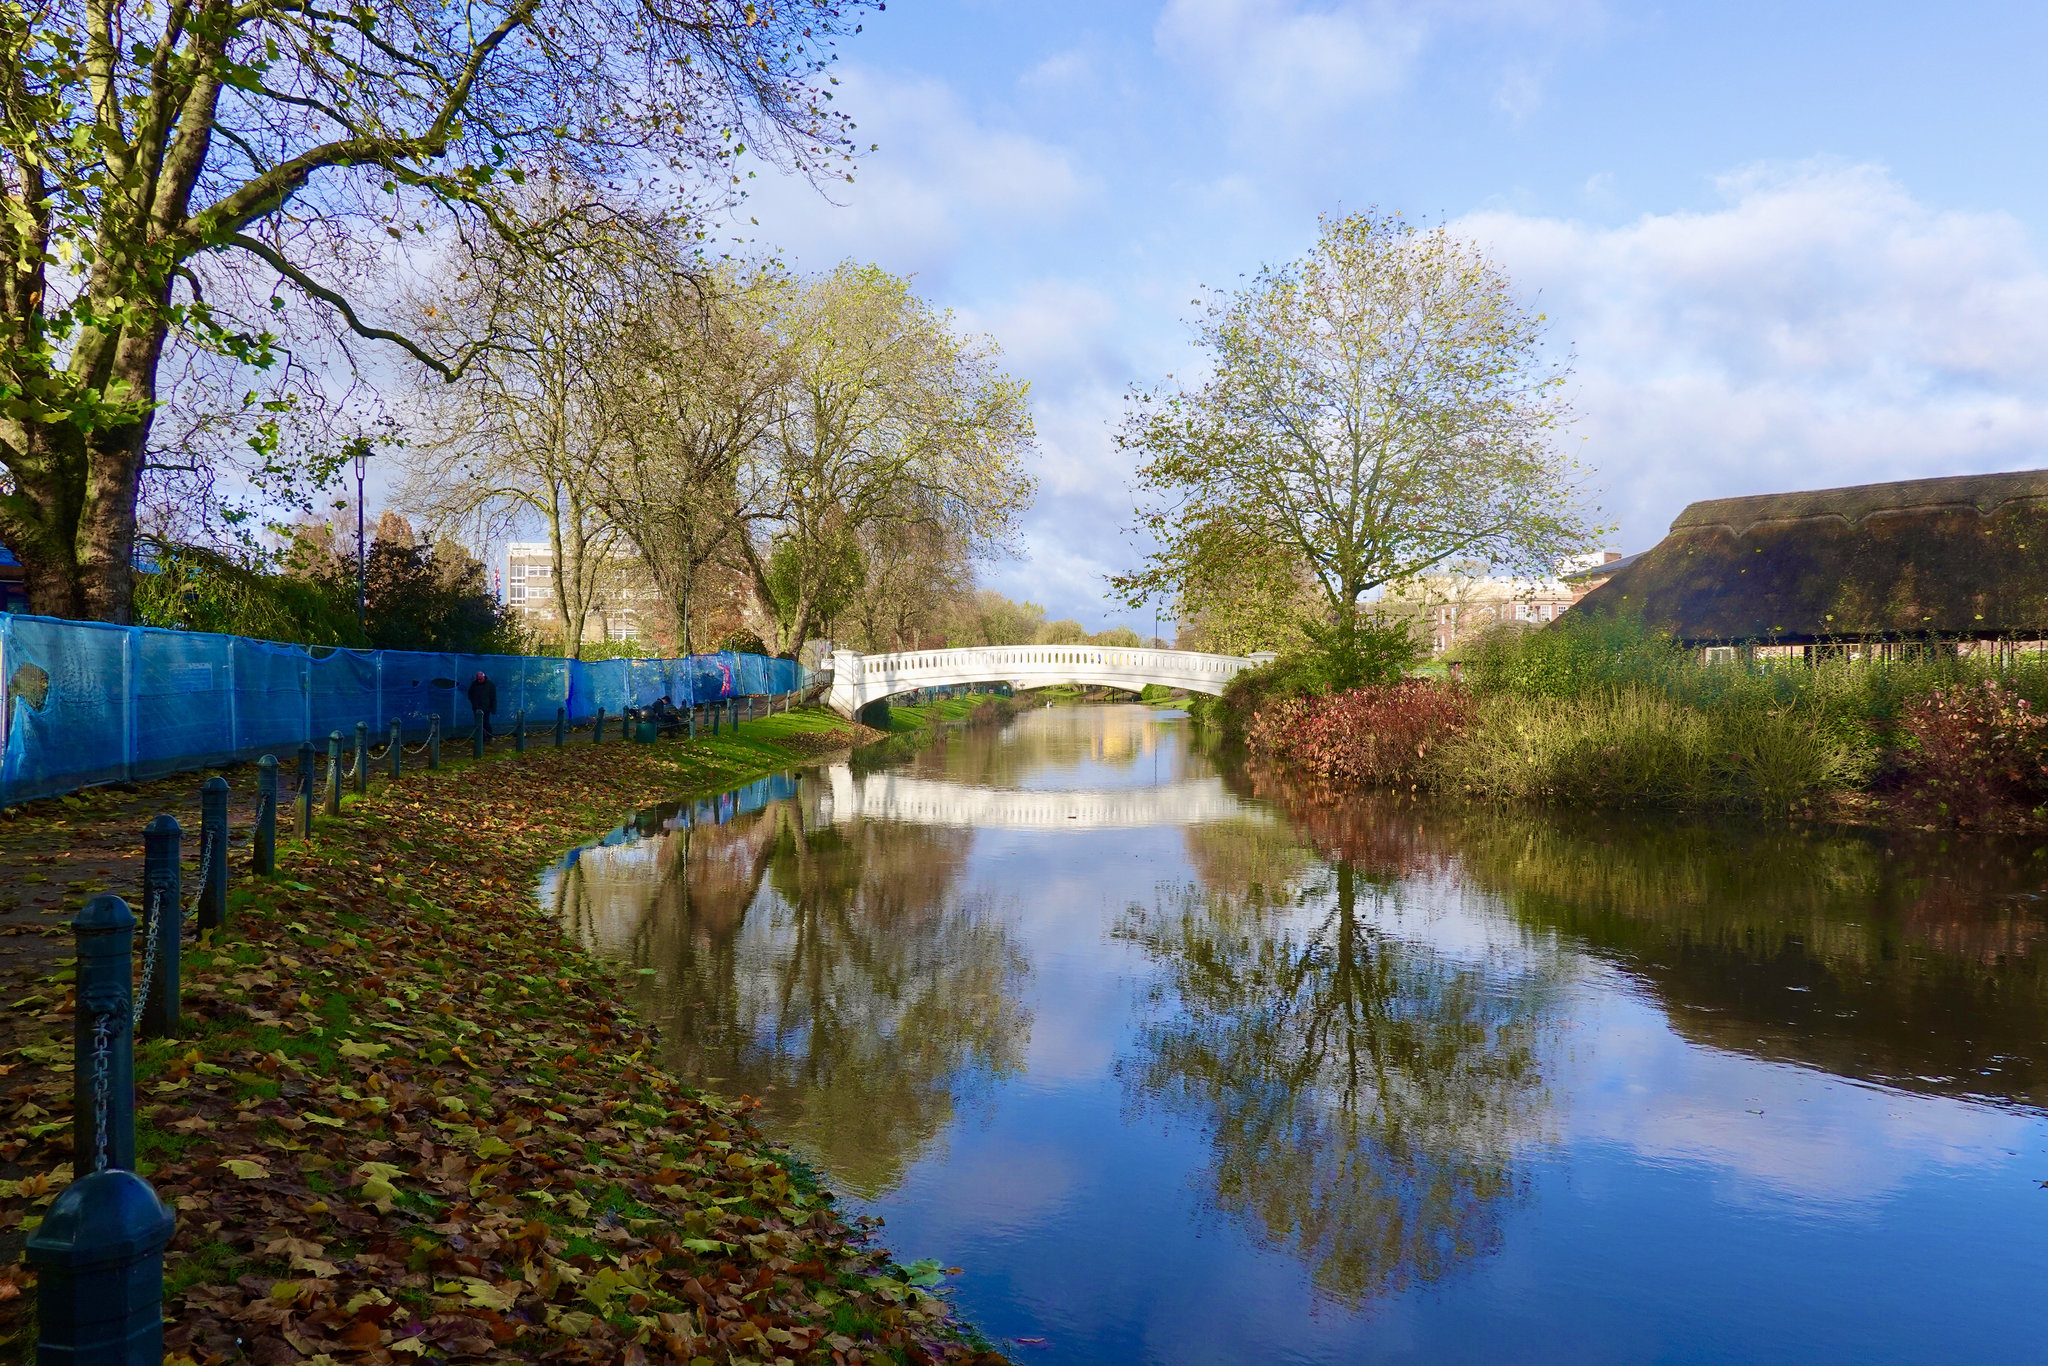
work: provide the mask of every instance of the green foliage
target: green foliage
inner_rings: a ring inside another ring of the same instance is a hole
[[[244,559],[204,547],[170,544],[157,547],[158,573],[138,576],[135,598],[136,618],[143,625],[314,645],[359,647],[368,643],[357,624],[352,584],[345,600],[333,592],[333,584],[282,572],[256,558]]]
[[[1441,752],[1435,769],[1438,784],[1484,798],[1558,800],[1590,805],[1783,811],[1834,790],[1856,784],[1868,774],[1872,754],[1852,738],[1830,733],[1810,710],[1753,706],[1713,708],[1690,705],[1647,687],[1632,686],[1561,698],[1498,692],[1482,699],[1476,723]]]
[[[1312,628],[1310,648],[1284,655],[1264,666],[1240,671],[1227,686],[1219,703],[1190,709],[1198,720],[1218,725],[1228,741],[1242,741],[1252,718],[1271,702],[1339,693],[1356,688],[1396,684],[1420,653],[1406,622],[1375,619],[1355,619],[1332,626]]]

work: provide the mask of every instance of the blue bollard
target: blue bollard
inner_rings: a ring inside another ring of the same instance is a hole
[[[200,842],[202,874],[196,924],[201,932],[216,931],[224,925],[228,890],[228,821],[229,785],[223,777],[216,775],[202,784]]]
[[[343,737],[338,730],[330,733],[327,750],[326,788],[324,801],[326,814],[334,818],[341,813]]]
[[[355,728],[356,743],[355,750],[356,791],[359,796],[367,793],[369,754],[369,723],[358,721]]]
[[[527,741],[525,725],[525,712],[523,710],[514,713],[514,727],[515,753],[525,753],[527,746]]]
[[[437,770],[440,765],[440,713],[430,714],[430,723],[427,744],[428,770]]]
[[[74,1171],[83,1172],[109,1166],[132,1170],[134,1163],[132,1025],[132,942],[136,921],[127,903],[118,896],[100,895],[89,901],[70,925],[75,937],[77,1006],[74,1029]],[[105,1076],[105,1106],[100,1105],[97,1079]]]
[[[400,721],[394,719],[391,724],[388,748],[389,776],[393,779],[399,778],[402,773],[403,752],[402,725]]]
[[[38,1269],[36,1361],[42,1366],[153,1366],[164,1359],[162,1254],[175,1229],[175,1216],[164,1206],[148,1182],[130,1170],[110,1168],[85,1175],[61,1192],[43,1223],[27,1241],[27,1256]]]
[[[555,744],[558,749],[564,745],[566,736],[566,708],[558,708],[555,730]]]
[[[252,868],[257,875],[268,876],[275,872],[275,850],[279,795],[278,776],[278,761],[274,755],[264,755],[258,759],[258,817],[252,843]]]
[[[162,813],[150,821],[144,830],[145,856],[142,897],[145,914],[145,958],[150,961],[139,1029],[145,1038],[174,1037],[179,1023],[180,982],[179,978],[182,913],[181,826],[175,818]],[[147,921],[154,912],[154,925]]]

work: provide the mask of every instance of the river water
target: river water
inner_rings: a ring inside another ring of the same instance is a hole
[[[640,1013],[661,1025],[667,1064],[712,1090],[761,1098],[763,1127],[822,1167],[853,1210],[882,1217],[894,1253],[965,1268],[948,1283],[965,1313],[1023,1362],[1846,1363],[2048,1360],[2048,858],[2037,845],[1629,818],[1454,810],[1379,797],[1320,800],[1217,766],[1174,713],[1108,706],[1037,710],[1000,729],[962,730],[905,765],[863,775],[843,765],[770,779],[712,802],[646,812],[551,872],[540,892],[574,937],[624,969]]]

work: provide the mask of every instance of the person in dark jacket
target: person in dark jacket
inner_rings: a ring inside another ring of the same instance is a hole
[[[497,694],[494,682],[484,672],[478,671],[468,686],[466,693],[475,714],[476,724],[480,726],[486,741],[492,737],[491,718],[497,707]]]

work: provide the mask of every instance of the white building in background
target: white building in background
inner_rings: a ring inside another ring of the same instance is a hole
[[[1390,591],[1384,603],[1388,610],[1420,622],[1417,633],[1432,656],[1441,656],[1493,624],[1515,621],[1539,627],[1556,620],[1606,577],[1596,571],[1622,559],[1618,551],[1602,551],[1568,557],[1561,565],[1557,578],[1502,577],[1454,573],[1424,576],[1399,591]]]
[[[659,619],[659,597],[637,556],[621,547],[610,553],[583,630],[586,643],[642,640],[647,634],[651,623]],[[506,549],[504,601],[530,629],[559,636],[562,624],[553,582],[554,553],[549,542],[511,542]]]

